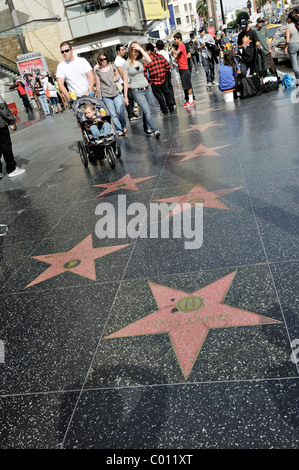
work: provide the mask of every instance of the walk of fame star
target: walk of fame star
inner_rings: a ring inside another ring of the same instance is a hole
[[[218,200],[218,198],[225,195],[237,190],[241,189],[243,187],[238,187],[213,191],[209,191],[205,188],[199,184],[197,184],[186,194],[181,196],[177,196],[169,198],[160,199],[154,200],[158,202],[176,203],[176,208],[168,214],[167,218],[171,217],[188,209],[183,206],[183,204],[189,203],[193,204],[198,203],[202,203],[203,207],[207,207],[226,210],[229,210],[223,203]]]
[[[246,326],[257,326],[281,323],[281,322],[258,314],[225,304],[224,300],[236,273],[234,272],[209,285],[190,294],[170,287],[149,282],[149,286],[157,304],[158,310],[139,320],[105,337],[104,339],[122,338],[131,336],[150,335],[168,333],[173,348],[185,379],[187,380],[210,330],[218,328],[228,328]]]
[[[116,191],[120,189],[123,189],[135,191],[139,191],[139,189],[136,185],[136,184],[149,179],[156,177],[157,175],[146,177],[133,179],[129,173],[117,181],[112,183],[108,183],[96,185],[92,185],[95,187],[101,187],[108,188],[96,197],[100,197],[106,194]]]
[[[69,251],[65,252],[38,256],[34,256],[33,258],[51,265],[51,266],[40,275],[33,281],[25,287],[25,289],[63,273],[68,272],[68,271],[83,277],[96,281],[95,260],[99,258],[107,255],[126,247],[131,244],[118,245],[106,247],[93,248],[92,235],[89,235],[83,240]]]
[[[205,103],[211,103],[210,99],[204,99],[198,102],[199,105]]]
[[[214,108],[208,108],[204,110],[199,110],[195,111],[195,113],[193,114],[204,115],[213,111],[218,111],[218,109]]]
[[[192,131],[197,130],[201,132],[203,132],[211,127],[219,126],[223,126],[225,124],[217,124],[217,121],[212,121],[210,122],[205,124],[197,125],[192,125],[187,129],[180,132],[188,132]]]
[[[172,156],[178,156],[185,155],[185,156],[179,163],[189,160],[202,155],[205,156],[221,156],[216,150],[230,146],[231,144],[224,145],[216,147],[212,147],[210,148],[201,144],[193,150],[192,151],[179,153],[172,154]]]

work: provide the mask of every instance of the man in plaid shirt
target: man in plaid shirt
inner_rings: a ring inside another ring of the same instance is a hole
[[[166,76],[170,70],[170,66],[166,59],[162,55],[155,52],[154,47],[151,43],[147,43],[145,47],[145,51],[149,54],[152,62],[148,64],[144,64],[144,73],[151,85],[154,95],[158,101],[162,112],[164,114],[172,113],[174,110],[174,99],[167,83]]]

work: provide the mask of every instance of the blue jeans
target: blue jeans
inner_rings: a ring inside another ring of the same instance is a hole
[[[143,127],[145,132],[151,128],[154,132],[158,131],[158,130],[153,119],[150,108],[151,99],[152,93],[150,88],[145,89],[147,90],[132,90],[132,93],[135,100],[141,109],[143,113]]]
[[[108,109],[109,112],[111,116],[111,118],[115,126],[117,133],[121,133],[126,127],[125,108],[122,94],[118,94],[118,95],[112,98],[107,97],[103,97],[103,100]]]
[[[295,77],[298,81],[299,77],[299,42],[295,42],[297,43],[293,43],[289,44],[288,49],[288,51],[290,58]]]
[[[50,114],[50,112],[46,96],[39,96],[39,99],[42,106],[43,110],[45,114]]]
[[[206,75],[207,83],[209,83],[214,82],[215,78],[215,64],[213,59],[211,59],[202,56],[202,64],[204,68]]]
[[[112,133],[112,129],[109,123],[108,122],[104,122],[100,130],[96,124],[95,124],[90,127],[90,130],[94,138],[99,138],[100,136],[111,135]]]

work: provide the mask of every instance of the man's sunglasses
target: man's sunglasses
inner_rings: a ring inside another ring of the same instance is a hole
[[[67,49],[62,51],[61,50],[61,54],[67,53],[72,49]]]

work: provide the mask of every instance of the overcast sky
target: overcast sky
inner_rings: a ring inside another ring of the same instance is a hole
[[[223,8],[225,13],[226,7],[228,11],[232,9],[241,9],[242,7],[246,7],[247,3],[247,0],[222,0]],[[217,8],[217,12],[221,12],[220,4],[220,0],[216,0]]]

